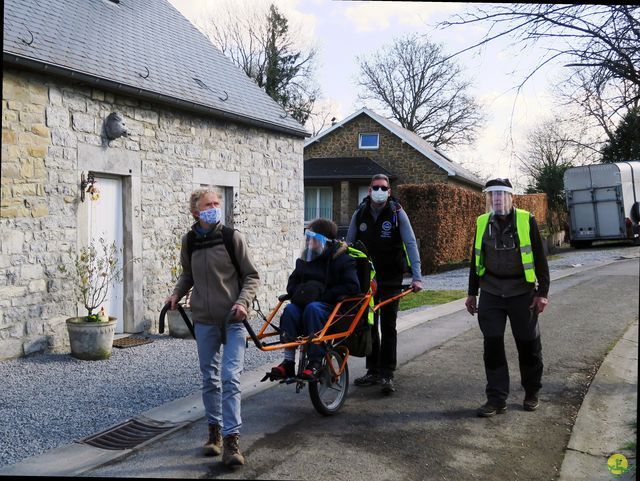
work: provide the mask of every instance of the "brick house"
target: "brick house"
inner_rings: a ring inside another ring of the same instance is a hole
[[[413,183],[417,184],[443,182],[478,191],[482,190],[483,182],[474,175],[455,163],[419,136],[366,108],[362,108],[318,135],[304,141],[304,152],[305,223],[319,216],[330,217],[341,226],[341,233],[345,232],[355,208],[366,195],[371,175],[382,172],[390,177],[392,188],[402,184]]]
[[[112,290],[108,310],[119,317],[117,333],[154,332],[163,302],[172,289],[171,258],[178,254],[179,239],[192,223],[186,202],[194,186],[213,185],[222,195],[226,224],[236,227],[246,238],[263,281],[258,297],[264,309],[283,291],[298,248],[298,236],[303,224],[303,142],[308,133],[226,58],[166,0],[62,0],[54,2],[6,0],[4,4],[2,134],[2,190],[0,209],[0,360],[47,350],[63,352],[69,348],[64,319],[83,314],[69,295],[74,285],[59,272],[58,265],[69,261],[68,255],[101,236],[123,248],[123,261],[141,257],[142,261],[127,269],[123,283]],[[110,139],[105,120],[116,112],[122,119],[128,135]],[[97,201],[82,193],[93,178],[101,192]]]

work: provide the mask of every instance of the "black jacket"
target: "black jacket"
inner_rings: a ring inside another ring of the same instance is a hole
[[[377,278],[381,285],[388,281],[400,284],[404,274],[407,270],[406,256],[398,222],[398,213],[402,208],[395,197],[390,199],[374,221],[371,209],[371,200],[369,196],[359,205],[356,220],[356,240],[363,242],[375,267]]]
[[[340,296],[351,295],[356,295],[360,293],[360,286],[357,273],[356,261],[347,252],[347,246],[343,243],[336,243],[315,260],[308,262],[297,259],[295,268],[289,278],[287,286],[287,294],[292,296],[300,285],[306,281],[315,281],[325,284],[325,289],[318,301],[335,304]]]

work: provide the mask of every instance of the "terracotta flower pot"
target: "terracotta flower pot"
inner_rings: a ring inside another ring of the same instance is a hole
[[[67,329],[69,337],[71,351],[71,355],[76,358],[83,360],[103,360],[107,359],[111,356],[116,325],[116,317],[109,317],[109,322],[86,322],[84,317],[74,317],[66,320]]]

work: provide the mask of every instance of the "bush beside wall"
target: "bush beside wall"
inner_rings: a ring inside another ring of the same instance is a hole
[[[480,215],[485,212],[485,201],[484,194],[448,184],[440,183],[431,184],[404,184],[399,186],[395,192],[396,196],[408,215],[418,242],[423,274],[429,274],[437,272],[447,265],[461,263],[470,259],[476,219]],[[515,206],[533,212],[542,230],[547,214],[547,200],[545,194],[532,194],[530,195],[515,195],[514,200]]]
[[[546,194],[542,193],[537,194],[519,195],[514,195],[514,205],[518,208],[532,212],[541,229],[547,222],[548,203]]]

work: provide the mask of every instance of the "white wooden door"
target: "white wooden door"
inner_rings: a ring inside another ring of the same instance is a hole
[[[119,253],[123,246],[123,223],[122,182],[120,178],[102,177],[95,176],[100,193],[98,200],[91,200],[90,194],[87,194],[86,200],[89,204],[88,220],[89,224],[89,242],[93,241],[100,251],[99,239],[103,238],[108,246],[115,242]],[[123,282],[116,282],[111,285],[105,302],[98,307],[96,314],[103,306],[109,316],[117,317],[116,333],[122,333],[124,325],[123,318]],[[120,254],[119,267],[123,264],[122,254]]]

